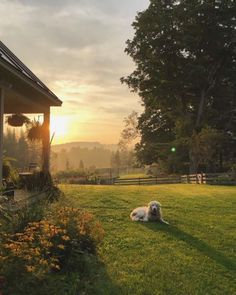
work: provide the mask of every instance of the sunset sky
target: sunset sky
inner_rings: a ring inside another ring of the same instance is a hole
[[[132,110],[141,111],[140,99],[129,91],[126,85],[121,85],[120,78],[130,73],[135,68],[131,58],[124,53],[125,42],[128,38],[132,38],[133,32],[131,25],[138,11],[144,10],[148,6],[149,0],[47,0],[0,0],[0,7],[1,16],[0,21],[0,39],[63,101],[63,107],[52,109],[52,129],[56,131],[54,144],[71,141],[99,141],[103,143],[117,143],[123,126],[123,120]]]

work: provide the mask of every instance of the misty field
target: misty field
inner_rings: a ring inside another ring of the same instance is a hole
[[[236,281],[235,277],[236,263],[235,235],[236,187],[230,187],[199,185],[175,185],[141,186],[120,187],[116,186],[77,186],[68,185],[61,187],[66,194],[66,199],[62,202],[75,207],[81,207],[95,215],[97,219],[101,221],[106,233],[98,254],[98,261],[91,268],[91,276],[83,284],[83,294],[133,294],[137,295],[174,294],[236,294]],[[147,204],[150,201],[155,199],[161,202],[163,207],[163,217],[170,222],[169,226],[156,223],[135,223],[130,221],[129,216],[131,210],[135,207]]]

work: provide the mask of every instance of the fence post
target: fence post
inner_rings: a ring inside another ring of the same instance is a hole
[[[189,184],[190,183],[190,179],[189,174],[186,175],[187,183]]]
[[[206,184],[206,173],[203,173],[203,184]]]

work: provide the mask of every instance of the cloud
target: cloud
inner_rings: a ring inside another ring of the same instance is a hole
[[[98,122],[107,120],[107,126],[112,119],[116,126],[122,127],[123,118],[134,109],[141,109],[138,97],[130,93],[128,88],[120,83],[119,78],[128,74],[135,68],[130,58],[124,53],[125,41],[132,36],[131,22],[135,19],[136,12],[148,6],[149,0],[131,0],[127,1],[107,0],[27,0],[1,0],[0,5],[0,36],[3,42],[53,91],[63,100],[63,107],[54,109],[53,113],[72,115],[75,121],[77,113],[79,118],[82,112],[84,116],[84,124],[90,119]],[[108,134],[113,134],[109,130]],[[102,136],[106,137],[105,132]]]

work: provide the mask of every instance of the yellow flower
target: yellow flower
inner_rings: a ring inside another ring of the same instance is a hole
[[[58,247],[59,249],[64,250],[65,248],[65,246],[61,244],[59,244]]]
[[[39,263],[43,265],[47,265],[48,264],[47,260],[43,259],[40,259]]]
[[[24,258],[26,260],[32,260],[32,257],[29,255],[25,255]]]
[[[37,247],[34,249],[34,253],[37,255],[41,254],[40,253],[40,249],[41,248]]]
[[[66,241],[70,240],[69,236],[65,235],[64,236],[63,234],[62,239]]]
[[[35,271],[35,267],[34,266],[26,265],[26,268],[28,272],[34,272]]]
[[[50,266],[52,266],[50,267],[56,269],[60,270],[60,266],[57,264],[52,263]]]

